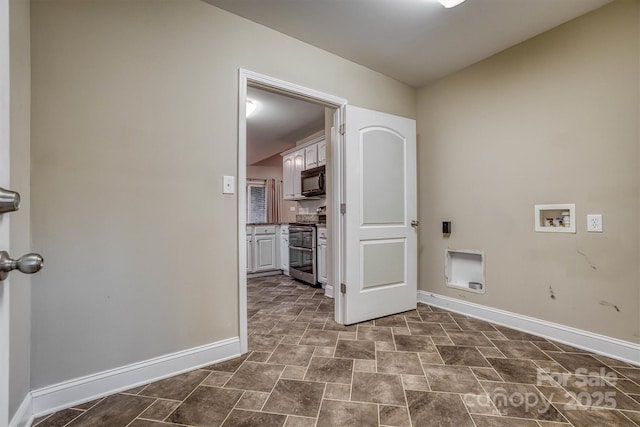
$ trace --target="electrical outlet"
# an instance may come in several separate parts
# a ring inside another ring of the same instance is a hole
[[[598,214],[589,214],[591,215],[587,215],[587,231],[590,232],[603,232],[603,228],[602,215]]]

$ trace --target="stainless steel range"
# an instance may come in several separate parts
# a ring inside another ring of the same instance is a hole
[[[308,224],[295,223],[289,225],[289,272],[292,277],[310,284],[311,286],[318,287],[316,261],[316,227],[312,224]]]

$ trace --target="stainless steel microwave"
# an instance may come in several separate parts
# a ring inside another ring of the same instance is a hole
[[[325,195],[326,191],[325,190],[326,181],[325,176],[325,165],[314,168],[305,170],[301,172],[301,194],[306,197]]]

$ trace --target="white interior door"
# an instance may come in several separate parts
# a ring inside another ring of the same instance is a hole
[[[9,74],[9,10],[7,0],[0,0],[0,187],[9,188],[9,167],[10,163],[9,126],[10,113],[9,108],[9,89],[10,85]],[[9,349],[10,338],[9,323],[9,279],[0,283],[0,426],[8,425],[9,421]],[[10,253],[9,242],[9,215],[0,215],[0,250],[4,250]]]
[[[341,120],[344,124],[343,147],[343,201],[346,205],[343,217],[344,258],[342,280],[346,289],[341,299],[343,324],[351,324],[413,309],[417,306],[417,232],[411,222],[417,220],[416,147],[416,125],[414,120],[346,105],[342,110]]]

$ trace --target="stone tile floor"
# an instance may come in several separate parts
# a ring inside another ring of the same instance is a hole
[[[153,427],[184,426],[329,426],[428,426],[483,427],[640,426],[640,367],[587,352],[535,336],[421,304],[415,310],[351,326],[337,325],[333,319],[333,300],[324,297],[322,292],[282,276],[248,280],[249,352],[241,357],[119,393],[37,419],[33,425],[40,427],[65,426]]]

